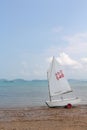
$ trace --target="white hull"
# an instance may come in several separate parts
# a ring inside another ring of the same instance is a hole
[[[71,98],[69,99],[62,99],[58,100],[46,101],[46,104],[50,107],[54,107],[63,106],[67,106],[69,104],[73,105],[71,106],[76,105],[80,103],[80,99],[78,98]]]

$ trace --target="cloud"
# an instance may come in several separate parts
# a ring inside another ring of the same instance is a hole
[[[81,66],[81,64],[77,61],[71,58],[70,57],[69,55],[63,52],[64,53],[60,53],[58,57],[56,57],[56,59],[61,65],[66,66],[70,66],[76,69],[76,68],[80,68]],[[49,62],[53,61],[52,60],[52,57],[50,57],[46,60]]]
[[[64,36],[59,36],[61,37],[60,39],[58,34],[58,36],[55,35],[55,39],[56,39],[56,36],[58,39],[55,43],[55,40],[53,41],[53,46],[51,42],[51,46],[48,46],[50,47],[46,50],[46,54],[50,56],[51,55],[57,56],[58,55],[63,52],[71,56],[77,58],[75,59],[81,58],[87,55],[87,33],[76,33],[78,34]]]
[[[68,44],[76,43],[76,41],[78,45],[78,43],[87,42],[87,33],[79,33],[69,36],[64,36],[63,39],[67,41],[68,42],[70,43]]]
[[[85,58],[81,58],[80,61],[82,65],[83,69],[82,71],[87,74],[87,57],[83,57]]]
[[[83,58],[81,58],[81,62],[86,63],[87,63],[87,57]]]
[[[67,42],[67,46],[63,49],[65,49],[65,52],[67,52],[71,54],[81,54],[79,55],[83,54],[87,54],[87,33],[80,33],[70,36],[65,36],[64,35],[63,40]]]
[[[77,60],[79,61],[77,61],[73,59],[67,54],[63,52],[64,53],[60,53],[59,57],[56,57],[59,63],[60,63],[64,66],[66,67],[64,67],[66,72],[68,76],[69,77],[71,77],[74,78],[72,77],[76,78],[80,78],[84,79],[82,78],[86,79],[87,75],[87,57],[79,59]]]
[[[60,53],[60,55],[57,59],[60,64],[65,65],[71,65],[69,66],[73,65],[77,65],[80,64],[76,61],[70,58],[68,54],[67,56],[67,54],[63,52],[64,53]]]

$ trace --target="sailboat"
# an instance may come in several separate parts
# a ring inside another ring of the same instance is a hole
[[[67,98],[63,98],[63,95],[66,94],[67,94],[73,91],[65,77],[65,76],[64,72],[62,68],[63,68],[57,61],[55,58],[56,57],[53,57],[50,67],[47,73],[48,83],[49,96],[49,100],[45,102],[47,103],[46,104],[50,107],[54,107],[63,106],[69,108],[70,108],[74,105],[76,105],[80,103],[80,98],[76,97],[70,98],[72,97]],[[60,98],[56,99],[54,99],[52,98],[56,96],[60,96]]]

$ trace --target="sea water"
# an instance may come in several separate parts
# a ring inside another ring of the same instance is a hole
[[[34,80],[30,81],[20,80],[6,81],[8,80],[0,80],[0,108],[19,107],[25,107],[40,106],[44,106],[46,105],[45,102],[49,97],[48,87],[48,83],[47,80]],[[69,83],[72,88],[74,92],[73,91],[73,95],[78,96],[80,99],[81,97],[81,104],[87,104],[87,81],[73,80],[69,80]]]

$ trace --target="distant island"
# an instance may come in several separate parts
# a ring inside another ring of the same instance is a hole
[[[9,79],[0,79],[0,82],[35,82],[44,81],[48,81],[46,80],[41,80],[37,79],[31,80],[19,79],[7,80]]]
[[[47,80],[46,79],[42,80],[36,79],[31,80],[19,79],[7,80],[9,79],[0,79],[0,82],[41,82],[46,81],[47,83]],[[68,79],[69,82],[87,82],[87,80],[79,79]]]

